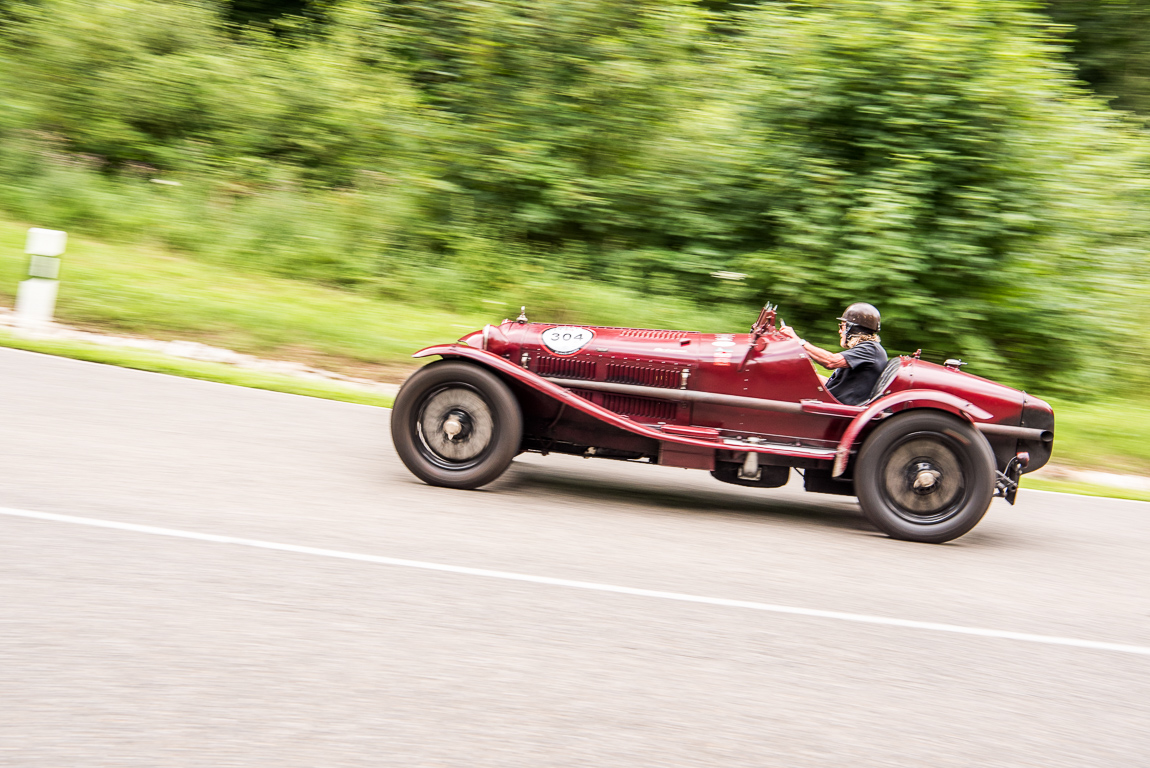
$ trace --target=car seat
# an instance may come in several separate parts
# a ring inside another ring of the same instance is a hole
[[[870,395],[861,405],[868,405],[883,395],[887,387],[890,385],[900,369],[900,358],[896,356],[888,361],[871,391]]]

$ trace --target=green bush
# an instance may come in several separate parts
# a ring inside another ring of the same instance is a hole
[[[152,241],[210,261],[407,300],[475,308],[488,296],[528,301],[561,315],[570,312],[569,285],[598,282],[604,296],[646,294],[674,306],[726,312],[770,298],[809,336],[833,346],[833,319],[850,300],[868,299],[884,310],[887,346],[936,358],[961,356],[997,378],[1076,392],[1123,374],[1112,360],[1145,362],[1140,342],[1147,236],[1142,227],[1149,156],[1140,126],[1127,123],[1077,85],[1056,30],[1027,3],[1010,0],[857,0],[700,6],[680,0],[447,0],[437,3],[363,0],[323,6],[322,23],[294,18],[269,29],[228,24],[257,17],[199,2],[41,0],[7,3],[0,52],[0,208],[21,219],[124,241]],[[719,270],[747,273],[742,283],[714,279]]]
[[[1105,326],[1094,313],[1080,313],[1073,334],[1060,319],[1074,315],[1086,280],[1101,269],[1116,272],[1127,266],[1101,219],[1126,218],[1135,212],[1116,195],[1123,177],[1130,177],[1130,139],[1119,122],[1073,84],[1047,32],[1048,23],[1013,4],[981,1],[864,3],[833,1],[765,7],[746,16],[745,35],[732,44],[747,86],[741,97],[745,116],[732,140],[749,142],[763,214],[760,248],[745,257],[742,268],[806,322],[829,326],[827,309],[864,297],[885,309],[888,340],[898,349],[923,348],[930,357],[960,356],[1003,378],[1040,377],[1053,380],[1078,367]]]

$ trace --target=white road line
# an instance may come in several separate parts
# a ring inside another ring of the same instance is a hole
[[[243,546],[261,549],[465,575],[676,601],[852,622],[932,631],[1070,647],[1150,656],[1150,647],[981,628],[932,622],[919,621],[703,596],[493,570],[402,559],[158,527],[98,519],[0,507],[0,515],[64,523],[200,541]]]

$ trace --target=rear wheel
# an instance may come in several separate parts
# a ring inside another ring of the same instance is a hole
[[[941,543],[955,539],[970,531],[983,517],[993,496],[996,475],[994,456],[985,438],[971,425],[951,415],[935,411],[898,415],[874,430],[862,447],[855,471],[855,487],[863,512],[876,527],[894,538],[927,543]]]
[[[462,489],[473,489],[494,481],[501,475],[518,452],[522,435],[522,417],[517,401],[506,385],[496,376],[478,365],[453,361],[441,361],[422,368],[406,381],[397,396],[392,414],[391,433],[396,450],[406,467],[419,478],[432,485]]]

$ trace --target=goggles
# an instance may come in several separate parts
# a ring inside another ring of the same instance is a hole
[[[845,331],[848,336],[852,335],[856,332],[869,333],[875,333],[875,332],[861,325],[844,320],[839,320],[838,327],[841,332]]]

